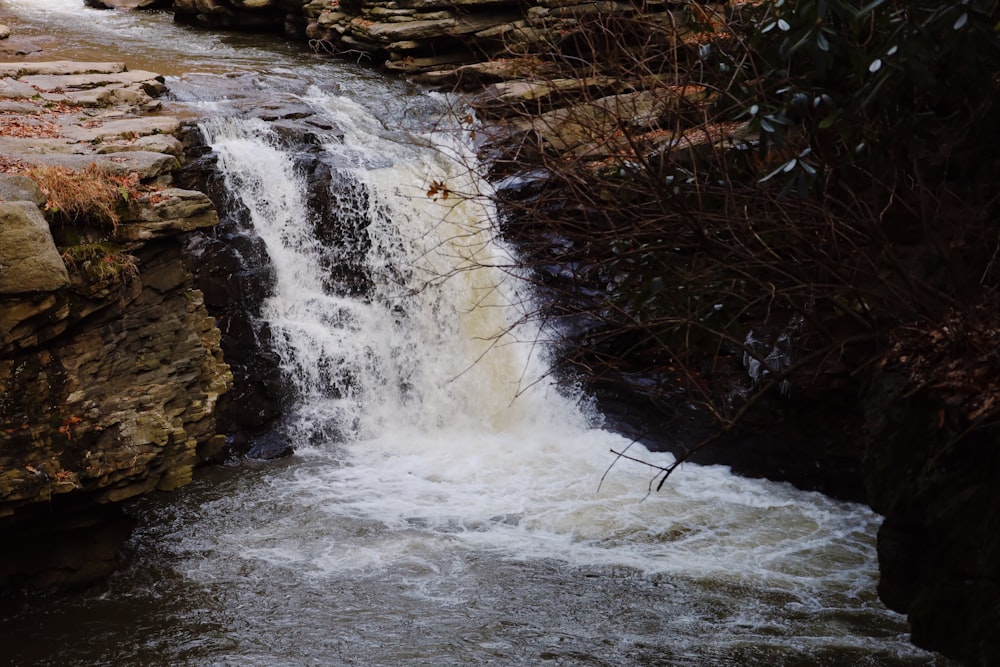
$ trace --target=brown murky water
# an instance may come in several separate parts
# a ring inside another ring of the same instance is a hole
[[[4,61],[37,61],[66,59],[88,61],[122,61],[131,69],[152,71],[168,76],[177,76],[193,72],[226,72],[274,67],[279,64],[287,66],[320,61],[304,44],[290,42],[276,35],[218,34],[175,23],[168,11],[131,12],[86,8],[81,0],[0,0],[0,20],[12,29],[11,48],[24,47],[37,51],[21,55],[14,53],[0,53]]]

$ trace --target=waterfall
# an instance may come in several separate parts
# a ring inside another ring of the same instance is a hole
[[[219,118],[201,124],[230,190],[249,213],[253,227],[265,244],[276,274],[276,286],[262,313],[272,332],[286,378],[294,387],[298,402],[294,421],[298,445],[316,440],[309,433],[339,433],[342,438],[370,437],[399,428],[433,431],[525,429],[552,418],[552,405],[562,404],[563,419],[582,420],[543,380],[545,371],[531,343],[537,334],[523,324],[525,303],[507,251],[493,239],[491,208],[482,197],[462,196],[482,191],[469,152],[461,148],[461,138],[448,135],[393,137],[377,118],[349,98],[312,91],[311,104],[344,131],[344,137],[328,137],[322,146],[337,169],[329,184],[333,220],[317,220],[303,197],[308,187],[290,152],[265,122],[255,119]],[[346,261],[351,248],[323,247],[314,232],[319,225],[349,224],[362,219],[364,256],[356,270],[364,272],[365,292],[355,295],[329,280],[330,268]],[[546,401],[518,396],[523,393],[548,394]]]
[[[645,570],[733,571],[732,550],[707,546],[723,532],[729,545],[746,544],[745,559],[780,558],[850,532],[854,518],[844,514],[830,522],[832,500],[799,506],[776,485],[733,478],[722,468],[684,468],[676,474],[666,492],[643,500],[652,471],[620,461],[598,492],[598,481],[613,459],[609,451],[629,445],[615,435],[588,427],[588,416],[549,383],[536,332],[523,321],[530,302],[517,278],[509,252],[493,236],[493,212],[484,198],[455,195],[485,191],[460,132],[402,131],[350,97],[313,88],[301,97],[334,130],[319,138],[324,162],[334,165],[329,181],[332,220],[320,220],[306,205],[304,171],[296,165],[295,153],[268,124],[223,113],[201,124],[231,193],[249,213],[252,226],[265,243],[278,280],[262,311],[297,401],[286,428],[303,460],[292,482],[296,501],[335,515],[401,529],[418,525],[431,530],[419,549],[454,548],[438,540],[440,531],[472,543],[550,558],[553,548],[570,561],[625,564]],[[369,539],[362,549],[350,540],[335,548],[309,566],[342,568],[359,564],[358,551],[369,552],[379,563],[400,547],[378,548]],[[353,248],[323,245],[315,232],[323,224],[358,225],[363,257],[350,259]],[[240,533],[243,552],[299,563],[310,546],[255,550],[253,534]],[[346,261],[364,274],[364,289],[350,290],[330,279],[330,270]],[[696,557],[663,535],[698,534]],[[790,514],[763,528],[761,508],[786,507]],[[642,451],[642,456],[666,465],[670,456]]]

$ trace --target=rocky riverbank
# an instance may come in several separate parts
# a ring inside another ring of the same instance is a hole
[[[59,548],[63,538],[73,534],[94,545],[98,529],[80,531],[80,527],[104,522],[108,507],[149,491],[175,489],[190,481],[195,464],[218,453],[225,441],[215,428],[215,404],[232,382],[219,345],[220,335],[184,265],[182,241],[185,232],[214,226],[219,218],[205,194],[173,187],[173,175],[183,160],[178,119],[159,114],[163,80],[155,73],[129,70],[123,63],[0,62],[0,325],[0,527],[10,548],[0,560],[0,588],[80,584],[104,573],[115,548]]]

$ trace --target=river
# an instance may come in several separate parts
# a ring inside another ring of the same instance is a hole
[[[350,63],[323,60],[276,39],[206,33],[175,25],[166,13],[102,12],[80,8],[78,0],[2,0],[0,6],[17,31],[51,37],[53,58],[115,59],[168,74],[169,110],[198,119],[232,197],[267,248],[276,283],[261,315],[270,329],[295,398],[282,432],[296,443],[295,455],[274,463],[239,461],[203,471],[193,484],[175,493],[147,497],[130,508],[139,524],[127,547],[124,567],[106,586],[77,595],[21,600],[0,610],[0,660],[16,665],[941,665],[944,661],[907,643],[907,621],[878,602],[875,533],[881,519],[867,508],[770,482],[737,478],[724,467],[685,465],[659,493],[649,494],[650,470],[621,461],[602,479],[625,440],[604,430],[585,399],[548,381],[542,332],[521,321],[532,302],[507,250],[493,238],[493,212],[485,202],[443,194],[483,190],[463,131],[443,132],[437,122],[448,115],[447,99]],[[315,139],[332,169],[331,193],[341,219],[363,220],[364,251],[320,244],[293,154],[273,127],[244,111],[278,93],[308,108],[330,131]],[[350,254],[368,278],[365,291],[346,289],[322,270]],[[664,464],[667,454],[642,454]]]

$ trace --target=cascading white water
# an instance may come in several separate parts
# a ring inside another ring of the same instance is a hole
[[[263,314],[277,335],[286,372],[299,389],[300,463],[280,497],[301,509],[297,524],[287,532],[250,523],[218,538],[245,557],[322,573],[366,572],[416,561],[428,568],[457,549],[480,549],[517,558],[559,559],[575,566],[610,565],[736,582],[759,578],[764,588],[777,588],[818,610],[831,590],[850,597],[874,586],[870,535],[877,518],[865,510],[777,485],[735,478],[723,469],[692,467],[679,471],[663,493],[646,497],[650,470],[620,462],[598,491],[600,477],[613,458],[608,450],[629,444],[610,433],[588,428],[582,412],[545,382],[530,332],[518,332],[517,286],[501,267],[510,264],[503,250],[489,238],[489,210],[476,200],[440,196],[443,191],[475,192],[474,172],[432,147],[450,141],[445,136],[400,138],[355,100],[314,91],[306,99],[345,133],[324,145],[343,165],[337,187],[357,188],[357,196],[339,198],[365,210],[343,210],[345,218],[365,216],[370,247],[364,264],[374,283],[371,293],[359,298],[326,294],[319,254],[336,251],[319,247],[312,232],[314,222],[300,200],[305,187],[287,155],[263,123],[228,119],[203,124],[232,192],[247,206],[275,264],[278,285]],[[302,435],[331,419],[340,423],[337,441],[308,441]],[[354,521],[368,527],[360,539],[339,532]],[[668,463],[667,455],[642,454],[651,460]]]
[[[274,335],[287,379],[298,391],[297,415],[291,426],[303,443],[314,426],[334,422],[338,431],[366,437],[401,427],[422,432],[459,429],[492,430],[522,427],[541,418],[551,403],[513,399],[526,388],[525,377],[540,372],[516,345],[512,327],[520,316],[514,307],[515,290],[507,273],[496,267],[512,264],[499,247],[489,242],[489,212],[479,201],[447,194],[427,195],[434,182],[457,192],[468,192],[470,173],[438,152],[416,144],[387,142],[370,146],[381,126],[357,104],[342,96],[312,100],[347,129],[347,137],[325,146],[344,165],[332,187],[345,219],[364,219],[368,250],[360,267],[371,286],[365,295],[353,297],[328,291],[326,269],[344,249],[322,247],[314,235],[317,222],[303,200],[306,187],[289,154],[278,147],[278,139],[262,121],[225,118],[203,123],[231,191],[249,211],[253,226],[266,245],[277,276],[275,292],[266,302],[262,316]]]

